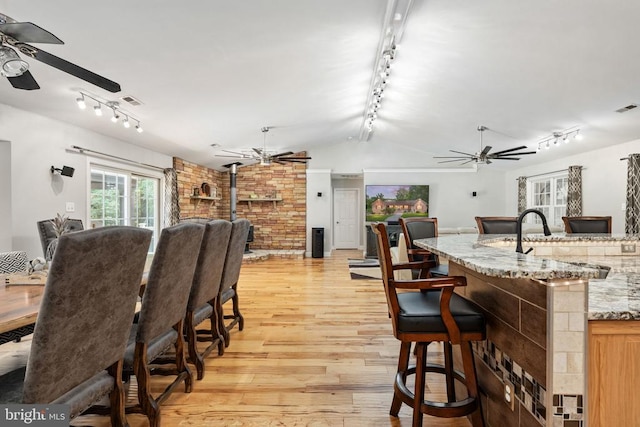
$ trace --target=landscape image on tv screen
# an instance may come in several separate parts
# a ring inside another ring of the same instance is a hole
[[[366,185],[365,193],[366,195],[366,221],[370,221],[374,222],[381,221],[394,222],[401,217],[429,217],[429,185]]]

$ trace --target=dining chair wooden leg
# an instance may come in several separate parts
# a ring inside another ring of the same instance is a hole
[[[234,321],[238,323],[238,328],[240,332],[244,329],[244,318],[240,311],[239,306],[239,299],[237,291],[237,285],[233,285],[234,290],[234,294],[232,298],[233,311]]]
[[[178,333],[176,341],[174,345],[175,347],[176,359],[175,359],[177,374],[184,376],[185,388],[185,393],[191,393],[193,386],[193,375],[186,361],[185,354],[183,329],[184,321],[180,320],[174,328]]]
[[[189,358],[189,361],[195,365],[196,369],[197,379],[200,380],[204,377],[204,373],[205,367],[203,357],[199,353],[197,349],[197,334],[195,330],[195,326],[193,323],[193,313],[187,313],[187,317],[185,329],[186,334],[187,338],[187,346]]]
[[[151,393],[151,388],[150,379],[151,377],[147,361],[147,345],[142,343],[137,343],[135,349],[134,376],[135,374],[138,384],[138,399],[141,411],[148,417],[150,427],[160,427],[160,409],[158,404],[153,397]]]
[[[123,361],[119,360],[108,369],[109,374],[115,379],[114,389],[110,392],[110,409],[111,425],[117,427],[128,427],[129,425],[126,419],[125,410],[125,389],[122,381],[123,365]]]
[[[425,389],[425,379],[427,359],[427,344],[423,343],[417,343],[416,365],[413,410],[412,427],[422,427],[423,416],[422,405],[424,401]]]
[[[472,342],[467,342],[460,345],[465,379],[469,396],[476,399],[477,404],[477,408],[471,415],[471,419],[473,427],[485,427],[481,401],[478,389],[477,376],[473,355]]]
[[[394,383],[394,394],[390,411],[390,415],[397,417],[402,404],[401,398],[399,397],[400,393],[397,385],[400,380],[404,381],[406,379],[411,349],[411,342],[400,342],[400,351],[398,361],[398,365],[395,382]]]

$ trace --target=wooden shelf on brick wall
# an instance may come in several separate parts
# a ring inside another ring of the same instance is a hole
[[[281,201],[282,201],[282,198],[238,198],[239,203],[240,202],[247,202],[250,210],[252,207],[252,202],[273,202],[273,206],[275,210],[276,206],[276,202]]]
[[[217,197],[197,196],[190,196],[190,198],[193,202],[195,199],[196,207],[197,207],[199,203],[203,200],[213,203],[214,201],[221,200],[221,197]]]

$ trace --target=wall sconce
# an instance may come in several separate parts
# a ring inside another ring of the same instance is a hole
[[[56,168],[52,165],[50,170],[52,174],[58,174],[63,176],[72,177],[73,177],[74,172],[76,170],[72,167],[64,166],[61,168]]]
[[[131,121],[138,123],[135,128],[138,133],[142,133],[143,129],[141,125],[140,120],[131,115],[130,113],[120,108],[119,102],[115,101],[108,101],[96,98],[84,92],[80,92],[80,97],[75,100],[79,108],[83,110],[86,109],[86,97],[96,103],[93,109],[96,116],[103,116],[102,105],[111,110],[110,119],[113,123],[117,123],[121,120],[123,127],[127,128],[131,127]]]

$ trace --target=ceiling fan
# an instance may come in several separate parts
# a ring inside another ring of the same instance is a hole
[[[217,155],[217,157],[226,157],[255,160],[259,161],[261,165],[269,165],[273,162],[279,164],[283,164],[287,162],[292,163],[305,163],[312,158],[311,157],[299,156],[294,156],[292,151],[278,153],[276,154],[266,149],[266,135],[272,127],[262,127],[261,131],[263,134],[263,148],[254,148],[242,152],[238,152],[226,150],[221,151],[232,154],[233,155]]]
[[[33,90],[41,88],[28,70],[30,64],[20,59],[16,50],[23,54],[102,88],[111,92],[119,92],[121,89],[119,84],[72,63],[48,53],[27,43],[65,44],[62,40],[46,30],[30,22],[19,22],[8,16],[0,13],[0,75],[7,77],[14,88],[26,90]]]
[[[482,125],[477,127],[477,129],[480,133],[480,151],[473,154],[452,150],[448,150],[454,153],[460,154],[462,156],[446,156],[444,157],[434,156],[434,158],[445,159],[450,159],[437,163],[446,163],[462,161],[463,164],[474,162],[478,164],[491,164],[493,160],[520,160],[520,158],[515,156],[527,155],[536,153],[536,151],[527,151],[523,152],[518,150],[528,149],[524,145],[492,153],[490,153],[492,147],[490,146],[483,147],[483,132],[490,129]]]

